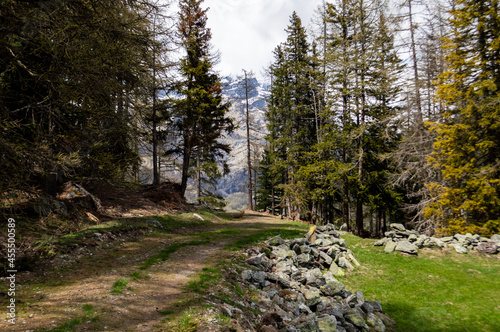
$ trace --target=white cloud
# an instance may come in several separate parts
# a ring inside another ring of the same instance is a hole
[[[208,12],[208,25],[212,30],[212,45],[221,52],[221,62],[218,67],[222,74],[242,74],[242,69],[251,70],[258,74],[273,61],[272,52],[277,45],[286,39],[285,29],[289,24],[289,18],[295,9],[302,21],[304,26],[308,26],[314,11],[322,1],[317,0],[206,0],[203,6],[211,8]]]

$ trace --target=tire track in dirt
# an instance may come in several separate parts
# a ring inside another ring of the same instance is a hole
[[[147,237],[138,242],[127,242],[102,251],[93,257],[85,259],[69,268],[54,269],[41,276],[29,276],[20,282],[19,299],[29,305],[19,310],[16,326],[10,326],[5,319],[0,322],[0,331],[39,331],[45,329],[49,330],[76,319],[76,331],[163,331],[165,317],[161,312],[192,295],[186,292],[184,286],[205,267],[214,263],[224,255],[224,247],[239,238],[247,236],[256,231],[248,229],[254,227],[277,226],[283,222],[275,218],[246,216],[241,220],[217,225],[218,229],[228,228],[241,229],[241,234],[232,238],[221,237],[205,245],[181,247],[165,261],[157,263],[142,272],[142,277],[136,280],[130,279],[133,272],[140,271],[139,267],[145,260],[174,243],[193,240],[189,237]],[[129,280],[127,290],[118,295],[111,294],[111,287],[120,277]],[[84,318],[82,307],[89,304],[96,312],[96,320],[92,321],[91,317]],[[45,283],[52,286],[41,286]]]

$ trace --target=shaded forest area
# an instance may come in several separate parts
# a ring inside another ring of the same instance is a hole
[[[430,233],[451,234],[468,232],[489,235],[500,231],[500,181],[499,177],[500,137],[499,91],[500,83],[500,24],[497,1],[452,1],[424,2],[417,1],[337,0],[325,3],[317,11],[317,18],[309,32],[295,12],[290,18],[286,41],[276,47],[273,62],[269,69],[272,84],[267,116],[269,127],[266,150],[260,168],[259,208],[315,223],[337,222],[363,236],[383,234],[389,222],[403,222]]]
[[[201,7],[202,1],[182,0],[174,11],[172,3],[154,1],[82,1],[55,0],[51,1],[1,1],[0,72],[0,191],[5,214],[21,216],[28,214],[26,207],[36,205],[41,200],[50,201],[64,190],[63,184],[70,181],[91,187],[105,183],[152,183],[155,187],[160,184],[159,169],[168,158],[181,172],[180,185],[166,186],[176,191],[171,194],[184,196],[188,179],[197,176],[199,183],[209,182],[222,174],[215,165],[221,165],[230,147],[220,141],[222,136],[232,131],[233,121],[224,115],[230,105],[222,100],[220,79],[212,67],[219,60],[211,48],[211,31],[206,26],[206,10]],[[138,172],[145,155],[151,160],[152,175]]]
[[[380,235],[391,220],[412,224],[419,229],[443,234],[468,232],[489,235],[500,232],[500,116],[499,112],[500,60],[500,24],[497,1],[450,0],[425,4],[417,1],[337,0],[322,4],[309,32],[296,13],[291,14],[286,41],[276,47],[273,62],[268,70],[272,90],[266,110],[269,134],[258,172],[256,208],[318,224],[343,223],[360,235]],[[219,198],[211,187],[227,170],[226,159],[231,148],[222,139],[236,128],[227,113],[230,104],[223,100],[220,79],[214,68],[218,58],[211,48],[211,34],[202,0],[179,0],[179,12],[173,15],[168,4],[148,0],[66,1],[4,1],[0,5],[0,189],[3,213],[8,215],[25,213],[26,202],[45,196],[56,196],[66,181],[127,183],[148,181],[160,185],[159,168],[170,167],[179,169],[179,184],[171,187],[184,197],[189,179],[195,179],[199,201],[216,202]],[[151,155],[152,177],[143,179],[139,171],[142,156]]]

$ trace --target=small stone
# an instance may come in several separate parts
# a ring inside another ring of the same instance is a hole
[[[453,247],[454,247],[456,252],[462,254],[467,254],[468,250],[462,245],[458,243],[454,244]]]
[[[390,226],[391,230],[398,231],[405,231],[406,229],[403,224],[397,223],[394,223],[390,224]]]
[[[251,270],[244,270],[241,274],[242,279],[246,281],[250,281],[252,279],[252,275],[253,271]]]
[[[384,251],[388,253],[392,253],[395,250],[397,243],[391,240],[387,242],[385,247],[384,250]]]
[[[319,331],[317,319],[316,317],[312,317],[311,319],[296,326],[296,331],[301,332],[317,332]]]
[[[338,263],[339,266],[343,268],[345,268],[349,271],[353,271],[354,270],[354,266],[344,257],[340,257]]]
[[[442,237],[441,240],[441,241],[446,243],[451,242],[454,238],[450,236],[446,237]]]
[[[499,246],[500,244],[500,235],[498,234],[496,234],[490,237],[491,241],[496,242]]]
[[[381,303],[378,301],[365,301],[365,302],[373,307],[374,312],[380,312],[384,311],[382,309]]]
[[[369,313],[373,313],[375,311],[373,307],[370,303],[365,301],[362,305],[361,307],[364,312],[368,314]]]
[[[293,260],[295,260],[297,255],[296,254],[293,250],[285,249],[281,247],[276,247],[272,250],[272,254],[279,260],[284,260],[288,258],[290,258]]]
[[[389,240],[389,239],[385,237],[381,239],[374,243],[374,246],[382,246],[386,244]]]
[[[373,313],[368,313],[366,317],[366,322],[368,326],[372,327],[375,331],[380,332],[384,332],[386,331],[386,327],[383,322],[378,316]]]
[[[264,242],[271,246],[276,246],[280,245],[284,243],[284,241],[281,237],[280,235],[273,237]]]
[[[263,252],[262,254],[252,257],[248,258],[245,262],[250,265],[259,266],[261,265],[263,261],[266,256]]]
[[[360,264],[356,259],[352,253],[352,252],[349,251],[346,257],[354,266],[359,267],[360,265]]]
[[[418,253],[418,249],[416,245],[407,241],[401,241],[403,242],[398,242],[395,248],[395,250],[409,254],[416,254]]]
[[[320,289],[322,293],[326,296],[333,296],[338,295],[344,293],[345,289],[345,285],[341,282],[336,280],[328,280],[325,285],[321,286]]]
[[[252,274],[252,279],[256,282],[262,285],[263,285],[266,279],[266,273],[261,271],[254,271]]]
[[[332,262],[332,263],[329,270],[334,276],[344,276],[345,274],[345,272],[334,262]]]
[[[305,274],[306,280],[306,285],[311,285],[315,287],[319,287],[325,284],[326,282],[322,275],[321,271],[319,268],[315,268],[315,269],[307,271]]]
[[[337,325],[337,321],[335,316],[331,315],[326,315],[328,316],[323,316],[318,318],[318,328],[319,332],[327,332],[336,331]]]
[[[332,264],[333,260],[330,256],[325,253],[321,251],[320,252],[320,257],[326,264],[326,265],[330,266]]]
[[[368,330],[369,329],[365,321],[359,312],[355,309],[350,308],[344,311],[344,318],[349,322],[356,326],[356,327],[363,328]]]
[[[317,306],[321,301],[320,291],[317,289],[313,287],[310,288],[303,291],[306,301],[306,305],[310,308]]]
[[[414,242],[418,240],[418,236],[414,234],[410,234],[408,238],[409,243],[410,242]]]
[[[297,256],[297,262],[299,266],[304,266],[306,267],[312,264],[313,262],[313,260],[310,254],[304,253]]]

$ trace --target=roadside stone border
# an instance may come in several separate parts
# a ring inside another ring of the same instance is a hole
[[[479,252],[487,254],[496,254],[500,252],[500,235],[496,234],[490,238],[482,237],[477,234],[473,235],[469,233],[464,235],[460,234],[456,234],[452,236],[438,238],[436,237],[429,237],[414,230],[407,230],[402,224],[394,223],[390,225],[390,231],[384,233],[385,237],[375,243],[374,246],[385,246],[384,251],[389,253],[396,251],[414,255],[418,254],[418,249],[425,248],[443,248],[447,247],[454,248],[457,253],[465,254],[472,250],[476,250]]]
[[[350,250],[346,248],[345,241],[339,237],[333,226],[322,226],[317,228],[317,238],[312,244],[305,238],[298,238],[291,240],[284,240],[279,236],[270,239],[265,242],[265,250],[254,249],[249,252],[250,257],[245,262],[253,268],[242,271],[240,278],[259,294],[253,305],[264,314],[258,327],[258,331],[272,332],[277,331],[295,332],[360,331],[370,331],[385,332],[388,326],[394,325],[394,321],[383,312],[380,302],[366,300],[361,292],[350,292],[335,276],[343,275],[346,270],[351,270],[360,265]]]

